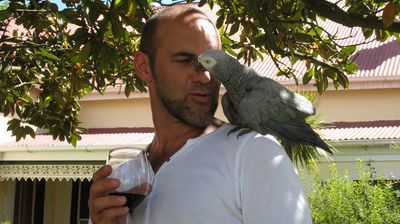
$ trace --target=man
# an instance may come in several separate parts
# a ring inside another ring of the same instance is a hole
[[[147,82],[155,130],[154,139],[147,149],[152,167],[156,173],[152,186],[152,190],[145,200],[133,212],[134,223],[165,224],[181,224],[195,223],[214,224],[304,223],[311,223],[308,205],[302,186],[287,156],[282,148],[272,136],[265,136],[252,132],[238,138],[236,134],[226,134],[234,127],[213,118],[217,106],[220,83],[209,75],[206,71],[196,69],[195,65],[198,55],[209,49],[221,49],[221,44],[217,29],[207,16],[197,9],[184,6],[179,6],[166,9],[155,15],[147,22],[142,35],[140,50],[134,57],[135,68],[141,79]],[[111,172],[111,167],[105,166],[94,174],[89,200],[90,216],[94,224],[117,223],[128,213],[128,207],[123,207],[126,198],[108,195],[120,185],[118,181],[107,177]]]

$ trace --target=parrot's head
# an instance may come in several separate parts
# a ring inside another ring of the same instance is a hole
[[[197,66],[198,69],[203,69],[208,71],[213,76],[222,82],[226,79],[229,73],[228,74],[229,67],[233,64],[229,62],[231,62],[233,58],[223,51],[221,50],[208,50],[199,56]]]

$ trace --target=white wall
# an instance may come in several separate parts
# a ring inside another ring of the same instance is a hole
[[[93,101],[81,101],[81,116],[82,126],[88,128],[103,128],[126,127],[153,127],[152,116],[149,98],[136,98],[132,99],[105,100]],[[216,113],[216,117],[223,120],[226,120],[220,105]]]
[[[326,121],[360,121],[383,120],[400,120],[400,88],[396,89],[381,89],[359,90],[345,90],[327,91],[318,97],[319,108],[317,109],[317,113],[320,114],[322,119]]]

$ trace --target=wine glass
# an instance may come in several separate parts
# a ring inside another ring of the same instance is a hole
[[[120,180],[120,186],[114,191],[109,194],[125,196],[127,200],[125,206],[129,207],[130,212],[142,202],[151,190],[151,186],[154,175],[154,173],[143,149],[132,147],[122,147],[118,148],[115,148],[109,151],[107,162],[112,168],[112,172],[109,176],[109,178],[115,178]],[[125,222],[129,223],[129,216]]]

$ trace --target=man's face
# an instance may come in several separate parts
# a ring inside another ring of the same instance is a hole
[[[204,19],[199,15],[196,14],[178,21],[169,21],[161,23],[157,31],[158,45],[155,57],[155,61],[153,75],[157,91],[163,105],[172,116],[181,121],[192,126],[203,128],[207,126],[213,117],[218,104],[218,98],[220,83],[215,79],[209,76],[207,72],[196,70],[194,66],[200,54],[209,49],[216,49],[220,48],[219,37],[212,24]]]

